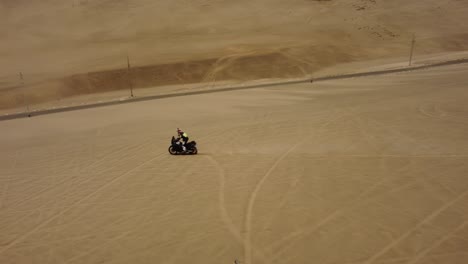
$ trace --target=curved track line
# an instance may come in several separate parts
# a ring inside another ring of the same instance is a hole
[[[300,63],[305,64],[309,66],[313,63],[307,60],[298,58],[286,52],[278,51],[279,54],[296,62],[296,63]],[[308,73],[304,68],[304,67],[299,64],[293,65],[296,67],[300,70],[302,74],[306,76],[309,75],[309,71]]]
[[[282,210],[286,204],[290,195],[292,194],[298,183],[302,180],[304,176],[304,172],[302,173],[293,177],[292,181],[290,180],[288,188],[288,190],[284,192],[284,194],[277,206],[277,212]],[[262,227],[267,228],[271,226],[273,221],[274,221],[274,216],[275,216],[279,213],[272,213],[273,216],[268,220],[266,222]],[[311,194],[311,196],[318,200],[324,200],[318,196],[314,194]]]
[[[63,263],[77,262],[75,261],[83,257],[91,254],[95,252],[101,248],[105,247],[109,244],[118,240],[120,240],[125,237],[132,233],[132,231],[130,230],[113,237],[104,243],[100,245],[89,250],[83,252],[78,255],[75,256],[70,259],[67,260]],[[200,139],[206,138],[211,136],[211,135],[216,133],[217,132],[207,133],[204,137],[200,137]],[[161,156],[167,154],[161,154],[154,158],[153,160]],[[124,219],[129,219],[133,217],[134,216],[130,216]],[[168,214],[172,211],[168,211],[164,214]],[[138,166],[142,166],[145,164],[141,164]],[[148,208],[143,208],[144,211]],[[181,252],[182,248],[178,250]],[[122,219],[118,220],[122,222]],[[174,256],[174,259],[178,257]],[[145,162],[146,163],[150,161]],[[138,168],[133,168],[136,169]],[[126,172],[129,173],[131,172]],[[72,207],[74,206],[69,206]]]
[[[225,224],[230,233],[233,235],[238,242],[243,243],[243,241],[242,236],[241,236],[239,231],[233,223],[231,218],[230,218],[226,208],[225,205],[225,174],[224,170],[221,166],[212,156],[208,155],[209,156],[206,156],[209,161],[215,165],[219,172],[219,183],[220,185],[218,197],[219,201],[218,206],[219,204],[219,210],[221,217],[222,220]]]
[[[110,181],[106,183],[94,191],[82,198],[77,201],[71,206],[64,210],[54,215],[41,223],[21,236],[15,239],[4,247],[0,249],[0,255],[15,245],[21,242],[28,237],[52,221],[56,219],[73,208],[94,195],[99,192],[111,185],[118,180],[126,176],[136,170],[151,162],[165,154],[161,154],[157,156],[147,160],[139,165],[120,175],[116,177]]]
[[[424,116],[428,117],[432,119],[435,119],[441,122],[445,122],[462,124],[466,125],[467,123],[465,118],[460,118],[460,116],[455,115],[441,109],[440,104],[432,103],[434,104],[428,105],[419,105],[418,108],[419,113]]]
[[[407,263],[408,264],[412,264],[416,263],[428,254],[430,251],[439,246],[450,238],[459,231],[466,227],[468,223],[468,221],[465,221],[450,232],[448,233],[433,244],[429,247],[425,249],[425,250],[421,252]]]
[[[405,188],[414,184],[415,183],[411,182],[395,188],[383,194],[379,194],[367,201],[363,200],[367,195],[383,184],[391,180],[392,179],[383,179],[378,182],[374,184],[362,193],[360,194],[348,204],[337,209],[323,219],[318,223],[311,228],[306,231],[306,234],[313,233],[321,227],[325,225],[329,222],[353,208],[360,202],[368,202],[386,194]],[[277,242],[273,244],[269,247],[274,248],[286,242],[299,236],[304,234],[303,230],[291,233]],[[342,115],[329,121],[320,127],[320,130],[324,128],[335,121],[346,116],[346,113]],[[280,255],[282,252],[281,250],[276,252],[276,256]],[[382,160],[386,156],[381,156]],[[352,108],[347,111],[353,110],[355,108]]]
[[[208,155],[207,158],[218,168],[219,172],[219,180],[220,184],[219,195],[219,209],[222,221],[224,222],[226,226],[229,231],[240,244],[244,245],[244,239],[241,235],[239,230],[234,224],[229,216],[228,212],[225,206],[225,172],[221,165],[212,156]],[[263,260],[267,260],[264,253],[260,251],[256,252]]]
[[[202,79],[202,83],[211,83],[211,86],[214,87],[216,80],[217,74],[222,71],[226,69],[234,63],[235,63],[237,59],[256,54],[255,52],[247,52],[249,53],[239,54],[229,55],[219,58],[207,72]]]
[[[352,109],[348,109],[348,111],[341,114],[331,119],[329,119],[317,129],[316,134],[316,140],[321,138],[320,137],[322,136],[323,132],[322,130],[331,124],[332,124],[340,119],[345,117],[345,116],[349,115],[349,110],[351,110]],[[297,236],[296,232],[289,234],[286,238],[281,239],[276,243],[273,244],[269,247],[272,248],[276,246],[274,245],[279,245],[284,241],[286,241]],[[335,217],[335,214],[338,213],[338,210],[328,216],[324,219],[318,224],[320,226],[324,224]],[[295,147],[300,144],[297,144]],[[315,230],[315,229],[316,228],[312,229]]]
[[[256,185],[254,190],[251,194],[249,199],[245,221],[245,230],[246,234],[244,240],[244,261],[248,264],[252,264],[252,251],[251,234],[252,224],[253,208],[259,191],[266,180],[276,168],[281,161],[300,144],[298,143],[292,146],[292,147],[276,160],[274,164],[270,168],[267,172]]]
[[[319,228],[339,216],[351,210],[360,204],[367,204],[379,198],[384,196],[398,191],[412,186],[418,182],[412,181],[404,184],[371,197],[367,196],[380,186],[391,180],[391,179],[386,178],[374,184],[367,189],[352,200],[347,204],[337,209],[329,215],[324,219],[311,228],[306,230],[307,231],[302,230],[291,233],[276,243],[272,244],[272,248],[276,247],[293,239],[302,235],[307,235],[314,232]],[[275,255],[276,256],[280,255],[284,250],[280,251],[277,251]],[[411,164],[406,165],[410,166]]]
[[[412,233],[419,228],[425,224],[431,221],[438,216],[445,210],[463,198],[468,194],[468,190],[466,190],[455,198],[450,201],[439,208],[423,219],[416,225],[405,233],[390,243],[368,259],[362,264],[367,264],[374,263],[375,261],[389,250],[391,249],[400,242],[406,238]]]
[[[399,138],[406,138],[408,141],[413,142],[415,141],[415,137],[413,137],[397,129],[387,125],[381,121],[379,121],[374,118],[368,118],[369,123],[372,122],[373,122],[375,126],[379,126],[389,132],[395,135]],[[430,153],[431,152],[431,148],[430,147],[423,144],[419,144],[419,147],[425,150]]]

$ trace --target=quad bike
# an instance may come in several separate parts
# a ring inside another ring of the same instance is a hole
[[[185,151],[183,150],[182,146],[178,140],[173,136],[171,140],[171,144],[168,149],[169,153],[172,155],[194,155],[198,153],[198,151],[196,146],[196,142],[194,141],[187,142],[185,145],[186,149]]]

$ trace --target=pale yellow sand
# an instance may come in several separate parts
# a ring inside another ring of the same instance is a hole
[[[467,65],[459,65],[428,70],[381,76],[183,97],[99,108],[0,122],[0,263],[233,263],[236,259],[243,263],[321,263],[326,264],[383,263],[465,263],[468,252],[468,120]],[[184,128],[199,145],[200,154],[196,156],[170,156],[167,152],[170,138],[177,127]]]

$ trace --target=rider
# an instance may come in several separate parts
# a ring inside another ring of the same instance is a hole
[[[178,141],[182,143],[181,144],[183,151],[186,151],[186,147],[185,146],[189,139],[188,134],[182,131],[181,129],[177,128],[178,140]]]

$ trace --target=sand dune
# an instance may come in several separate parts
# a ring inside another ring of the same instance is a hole
[[[413,33],[417,36],[415,59],[427,54],[466,50],[468,26],[464,22],[468,9],[466,1],[426,1],[422,2],[354,0],[336,1],[315,1],[295,0],[286,2],[275,0],[235,1],[157,1],[141,0],[137,1],[79,0],[62,1],[52,0],[35,1],[0,1],[0,15],[3,19],[0,25],[0,55],[4,63],[0,63],[0,108],[4,109],[62,99],[72,96],[117,90],[128,89],[130,78],[136,88],[150,87],[173,84],[206,83],[239,80],[253,80],[261,78],[278,78],[301,77],[337,64],[386,58],[407,58]],[[126,72],[128,54],[133,68],[131,75]],[[19,81],[19,72],[23,72],[24,80]]]

